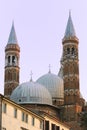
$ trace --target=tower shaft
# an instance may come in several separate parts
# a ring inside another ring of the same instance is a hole
[[[73,39],[66,40],[66,38],[63,42],[63,60],[62,58],[63,62],[62,60],[63,64],[63,71],[64,87],[64,100],[65,104],[74,104],[79,103],[80,96],[79,85],[79,66],[78,51],[78,40],[76,39],[71,40]]]
[[[80,97],[79,84],[79,65],[78,50],[78,45],[79,41],[77,37],[76,36],[75,30],[73,24],[71,16],[71,14],[69,14],[69,18],[67,24],[65,33],[64,37],[62,41],[63,47],[63,54],[62,58],[63,70],[64,88],[64,99],[65,105],[74,104],[80,103],[79,102]]]
[[[11,31],[10,33],[8,42],[5,48],[5,68],[4,83],[4,95],[9,98],[12,92],[19,84],[19,72],[20,70],[19,63],[20,53],[19,55],[20,51],[20,48],[18,44],[17,43],[16,33],[15,32],[14,25],[12,25]]]

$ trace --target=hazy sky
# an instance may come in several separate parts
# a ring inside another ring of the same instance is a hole
[[[5,54],[4,50],[7,43],[12,24],[12,21],[14,21],[15,28],[19,45],[21,49],[20,58],[20,83],[31,80],[30,79],[30,73],[32,69],[33,75],[33,79],[34,81],[44,74],[48,73],[49,68],[49,64],[51,64],[51,72],[57,74],[59,70],[60,66],[60,60],[62,53],[62,39],[64,35],[67,22],[69,14],[69,10],[71,10],[71,14],[76,33],[76,34],[79,39],[79,57],[80,67],[79,65],[80,73],[80,89],[83,96],[87,101],[87,0],[79,1],[81,0],[0,0],[0,93],[4,94],[3,93],[4,87],[4,70],[5,58]]]

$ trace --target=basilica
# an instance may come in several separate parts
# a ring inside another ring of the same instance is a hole
[[[58,73],[58,75],[51,73],[51,72],[50,68],[48,74],[44,74],[40,77],[34,82],[31,77],[30,81],[24,82],[21,84],[19,83],[20,71],[19,61],[20,57],[20,47],[18,43],[14,25],[14,22],[12,25],[11,31],[8,40],[7,44],[5,48],[5,61],[4,82],[4,95],[3,97],[10,102],[16,104],[16,109],[17,107],[19,108],[20,107],[27,110],[27,112],[30,111],[35,114],[39,116],[41,120],[44,120],[40,117],[46,116],[50,118],[49,119],[45,121],[44,128],[40,127],[44,130],[67,130],[71,129],[74,130],[78,130],[76,129],[82,130],[82,129],[79,124],[80,124],[80,117],[79,115],[84,111],[86,111],[86,102],[84,98],[82,96],[80,91],[79,78],[79,48],[78,50],[79,41],[78,37],[76,35],[71,15],[69,12],[69,16],[64,36],[61,42],[62,46],[62,56],[60,60],[60,69]],[[61,122],[60,124],[64,125],[63,129],[58,126],[52,125],[52,127],[50,126],[49,121],[53,119],[57,121],[57,120]],[[22,130],[28,130],[28,128],[25,128],[21,127]],[[27,122],[27,117],[26,120]]]

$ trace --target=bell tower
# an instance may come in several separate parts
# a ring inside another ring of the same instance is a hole
[[[20,51],[20,47],[19,47],[15,31],[14,24],[13,22],[12,26],[8,41],[8,42],[5,48],[5,67],[4,82],[4,95],[9,98],[10,98],[10,96],[12,92],[19,84],[19,73],[20,69],[19,64],[20,53],[19,55]]]
[[[71,16],[71,14],[69,11],[69,16],[67,24],[65,33],[64,37],[62,41],[63,49],[62,63],[63,65],[63,71],[64,87],[64,101],[65,105],[75,104],[79,104],[80,95],[79,84],[79,65],[78,50],[78,45],[79,41],[77,37],[76,36],[75,30],[73,24]]]

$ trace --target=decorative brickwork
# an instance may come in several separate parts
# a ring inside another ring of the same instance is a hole
[[[20,71],[19,64],[19,57],[20,49],[18,45],[19,44],[14,44],[10,45],[12,44],[7,44],[7,45],[5,49],[5,75],[4,84],[5,82],[4,87],[4,94],[6,97],[10,97],[10,96],[12,92],[19,84],[19,69]]]
[[[78,40],[75,38],[76,39],[72,38],[69,41],[68,39],[68,43],[66,39],[63,40],[63,56],[62,61],[63,67],[63,71],[64,87],[64,102],[66,105],[70,104],[74,104],[79,103],[80,96],[79,85],[79,66],[78,51]]]

